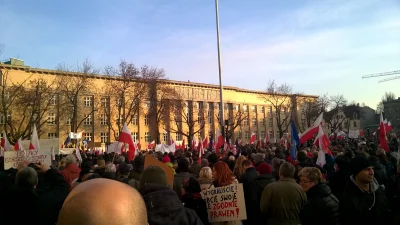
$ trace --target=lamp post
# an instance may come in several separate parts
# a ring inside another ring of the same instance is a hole
[[[220,48],[220,41],[219,22],[218,4],[218,0],[215,0],[215,5],[216,21],[217,41],[218,61],[219,82],[220,90],[220,105],[219,109],[221,113],[220,114],[220,118],[221,130],[222,134],[224,137],[226,136],[224,130],[224,113],[223,94],[222,75],[221,55]]]

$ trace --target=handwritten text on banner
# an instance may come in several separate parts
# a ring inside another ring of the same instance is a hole
[[[25,160],[31,163],[47,163],[45,164],[51,165],[51,150],[42,150],[38,151],[34,150],[26,150],[24,151],[5,151],[4,154],[4,169],[15,168],[17,168],[18,164],[24,161]]]

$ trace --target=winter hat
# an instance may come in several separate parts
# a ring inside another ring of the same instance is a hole
[[[209,163],[207,159],[202,159],[201,161],[201,165],[202,167],[206,167],[209,166]]]
[[[156,184],[164,186],[168,186],[167,178],[165,173],[160,167],[154,166],[148,166],[143,172],[141,175],[139,183],[139,189],[143,188],[146,184]]]
[[[119,164],[117,171],[121,174],[125,175],[130,173],[131,169],[126,163],[123,163]]]
[[[272,174],[272,166],[267,163],[264,162],[262,163],[261,164],[256,167],[258,168],[256,168],[260,175],[271,174]]]
[[[167,155],[162,158],[162,162],[165,163],[171,162],[170,157]]]
[[[264,162],[265,156],[265,154],[261,153],[256,153],[258,154],[253,154],[251,155],[253,160],[254,160],[255,165],[256,164]]]
[[[367,159],[368,158],[362,157],[354,157],[350,162],[350,171],[354,178],[360,171],[361,171],[369,167],[373,167],[373,166],[372,162]]]
[[[191,193],[199,193],[201,192],[201,188],[199,183],[196,178],[192,177],[191,177],[187,179],[186,179],[183,184],[183,188],[184,188],[186,192]]]

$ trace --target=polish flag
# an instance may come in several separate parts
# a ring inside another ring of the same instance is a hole
[[[219,151],[222,146],[224,146],[225,142],[225,141],[224,137],[220,131],[218,131],[217,134],[217,141],[215,146],[215,150],[217,155],[219,154]]]
[[[1,139],[1,147],[5,150],[3,151],[8,151],[12,149],[12,148],[9,142],[6,134],[4,130],[3,132],[3,137]]]
[[[181,145],[181,149],[184,150],[186,149],[185,142],[185,141],[183,138]]]
[[[315,134],[319,132],[319,126],[322,125],[323,119],[323,114],[322,112],[319,116],[309,128],[301,134],[300,139],[300,143],[303,144],[307,141],[312,139],[313,138]]]
[[[264,143],[267,144],[268,143],[270,138],[269,137],[269,131],[266,132],[266,137],[264,139]]]
[[[80,149],[79,149],[78,145],[77,145],[75,153],[76,156],[79,161],[82,162],[82,158],[80,153]]]
[[[174,144],[175,143],[173,139],[171,137],[171,141],[170,145]]]
[[[242,139],[239,139],[238,144],[240,146],[242,146]]]
[[[256,139],[256,134],[257,133],[253,132],[250,138],[250,140],[249,144],[254,144],[254,143]]]
[[[122,131],[120,134],[118,141],[129,145],[128,156],[128,161],[134,160],[133,159],[135,155],[135,151],[136,151],[133,139],[131,133],[128,128],[126,123],[124,123],[124,126]]]
[[[209,144],[208,137],[207,137],[203,140],[202,144],[204,146],[202,146],[204,150],[205,147],[206,149]]]
[[[194,137],[193,137],[191,145],[191,149],[194,150],[195,148],[195,144],[196,142]]]
[[[386,139],[386,133],[383,117],[382,113],[381,112],[380,118],[380,122],[379,139],[379,143],[382,149],[383,148],[387,153],[389,150],[388,143]]]
[[[322,126],[319,126],[319,129],[317,137],[315,138],[314,145],[319,146],[319,148],[325,152],[326,153],[330,155],[332,155],[332,154],[329,149],[329,140],[327,136],[324,132]]]
[[[387,134],[388,133],[393,129],[391,128],[393,128],[390,121],[389,121],[386,126],[385,129]]]
[[[20,137],[17,142],[16,142],[14,146],[14,150],[17,151],[22,150],[22,140]]]
[[[35,124],[34,126],[31,137],[30,143],[29,150],[40,150],[40,148],[38,136],[36,126]]]
[[[203,141],[200,136],[199,141],[199,142],[197,146],[197,149],[200,153],[201,150],[204,154],[204,150]]]
[[[149,150],[153,149],[155,145],[155,141],[153,141],[150,143],[149,144],[147,148]]]

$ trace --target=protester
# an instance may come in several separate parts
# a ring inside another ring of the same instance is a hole
[[[257,168],[252,167],[250,160],[245,160],[242,162],[242,166],[245,171],[245,172],[240,178],[239,182],[243,184],[243,188],[245,201],[246,211],[248,216],[246,221],[243,221],[243,224],[248,225],[255,224],[257,221],[257,210],[259,207],[259,205],[255,205],[253,204],[256,199],[256,194],[253,190],[252,186],[254,185],[253,183],[255,179],[256,179],[258,175],[256,169]]]
[[[280,180],[274,183],[267,185],[264,190],[261,199],[260,206],[261,212],[267,215],[268,219],[268,225],[297,225],[301,223],[299,215],[302,208],[306,202],[306,196],[299,185],[294,180],[295,169],[293,165],[285,161],[281,166],[279,170]]]
[[[148,223],[146,209],[144,202],[140,194],[134,189],[123,183],[106,179],[95,179],[84,182],[73,190],[65,201],[60,213],[57,225],[104,225],[108,224],[119,225],[144,225]],[[125,207],[120,207],[122,205]]]
[[[203,223],[204,225],[208,225],[209,223],[208,218],[207,207],[206,203],[202,198],[200,193],[201,191],[199,182],[193,177],[190,177],[190,178],[184,181],[184,187],[183,194],[181,200],[186,208],[188,208],[194,210],[197,214]]]
[[[349,167],[350,159],[345,155],[340,155],[336,157],[335,162],[335,171],[329,179],[329,187],[330,187],[333,194],[334,195],[340,200],[343,194],[344,190],[345,187],[348,181],[350,181],[350,176]]]
[[[198,159],[198,157],[196,156],[193,157],[193,162],[190,166],[190,173],[191,173],[193,177],[198,178],[199,176],[200,169],[203,167],[199,164]]]
[[[59,166],[63,168],[60,173],[62,174],[65,180],[70,187],[71,188],[72,187],[72,183],[78,179],[81,170],[78,165],[76,158],[72,155],[68,155],[67,157],[63,158],[64,160],[64,162]]]
[[[236,162],[233,172],[236,178],[237,179],[239,180],[241,176],[245,173],[245,170],[242,165],[243,161],[247,159],[246,158],[245,156],[240,156],[236,161]]]
[[[189,162],[187,159],[183,158],[181,158],[178,162],[178,167],[176,171],[176,173],[174,177],[174,184],[173,188],[174,190],[178,195],[180,198],[182,195],[182,190],[184,181],[190,177],[191,177],[191,174],[189,172]]]
[[[325,184],[323,179],[322,174],[318,168],[312,167],[305,167],[299,172],[300,184],[303,190],[307,195],[307,202],[303,207],[300,214],[301,222],[302,225],[318,225],[322,223],[328,225],[339,225],[339,201],[332,193],[328,185]]]
[[[202,167],[199,173],[199,178],[198,180],[200,184],[201,190],[205,190],[207,189],[214,188],[213,182],[212,171],[210,167]]]
[[[340,200],[340,225],[347,225],[358,224],[369,225],[379,225],[390,224],[391,218],[391,212],[390,212],[383,187],[379,185],[374,176],[373,164],[367,158],[358,156],[352,159],[350,163],[350,170],[352,174],[348,183]]]

